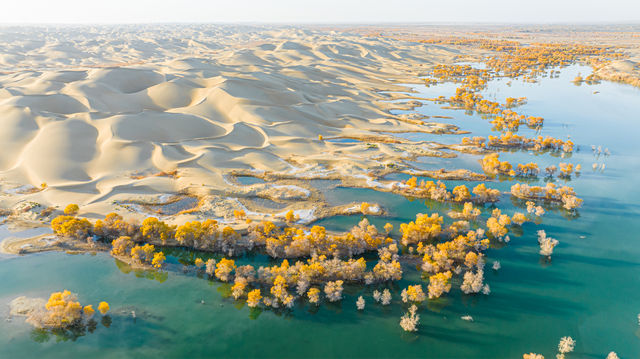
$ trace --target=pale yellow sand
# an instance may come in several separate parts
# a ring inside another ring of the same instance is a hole
[[[397,92],[409,89],[397,84],[417,82],[431,64],[452,62],[458,51],[435,46],[337,33],[296,30],[248,30],[230,27],[185,27],[176,26],[137,30],[132,27],[56,29],[3,29],[0,33],[0,129],[0,207],[11,209],[28,202],[60,208],[69,203],[79,203],[82,216],[97,217],[112,211],[127,212],[116,203],[142,198],[156,198],[164,194],[188,191],[221,199],[242,197],[248,192],[223,177],[232,170],[243,170],[297,173],[301,176],[326,171],[346,176],[365,176],[370,169],[401,161],[405,156],[431,154],[432,143],[412,144],[380,143],[376,148],[360,143],[333,143],[317,139],[343,136],[381,141],[386,131],[456,132],[456,128],[405,116],[393,116],[388,110],[413,108],[410,99],[392,103],[388,100],[403,98]],[[154,175],[175,170],[177,175]],[[46,182],[46,190],[38,190]]]

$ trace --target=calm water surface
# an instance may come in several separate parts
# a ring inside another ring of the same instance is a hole
[[[561,77],[533,83],[493,81],[483,95],[504,102],[505,97],[528,96],[528,103],[517,112],[546,118],[541,134],[566,139],[569,135],[579,148],[570,158],[523,152],[501,153],[500,158],[517,163],[538,162],[541,168],[560,162],[582,163],[582,175],[568,182],[585,201],[576,218],[557,211],[548,211],[541,224],[525,223],[522,233],[513,233],[509,245],[487,250],[488,265],[485,278],[491,289],[490,296],[468,296],[460,293],[458,279],[447,297],[421,305],[419,332],[405,334],[397,324],[406,307],[400,301],[399,290],[421,281],[418,271],[405,267],[405,279],[395,284],[394,303],[388,308],[373,304],[372,288],[346,287],[343,302],[316,307],[301,302],[291,312],[255,311],[228,298],[230,287],[177,269],[162,273],[133,272],[107,255],[48,253],[24,257],[0,256],[0,313],[7,318],[9,300],[21,295],[46,297],[49,293],[65,288],[77,293],[82,303],[110,302],[112,310],[110,327],[99,324],[94,332],[75,338],[40,335],[18,318],[0,321],[0,358],[45,358],[317,357],[514,358],[533,351],[554,358],[559,337],[570,335],[577,341],[576,350],[566,358],[604,358],[609,351],[616,351],[621,358],[640,358],[640,328],[637,317],[640,312],[640,122],[640,89],[612,83],[576,86],[570,82],[579,72],[587,76],[590,69],[576,65],[563,69]],[[389,209],[390,217],[371,220],[379,226],[388,221],[396,225],[414,219],[417,212],[447,211],[451,206],[367,190],[337,188],[329,194],[331,202],[377,201]],[[441,109],[439,105],[428,101],[419,111],[429,115],[453,116],[452,120],[438,118],[484,137],[491,132],[488,120],[459,111]],[[424,168],[468,168],[479,171],[478,156],[465,155],[455,159],[421,158],[418,164]],[[560,241],[550,262],[540,261],[536,233],[539,228]],[[336,217],[318,223],[342,231],[357,223],[360,217]],[[455,86],[446,85],[416,88],[425,97],[454,94]],[[458,143],[461,136],[409,134],[408,139]],[[170,268],[180,268],[179,261],[189,261],[193,254],[173,252]],[[497,206],[510,215],[518,209],[506,194]],[[242,263],[269,264],[264,255],[241,259]],[[608,148],[612,156],[595,156],[590,145]],[[507,191],[514,182],[497,180],[489,186]],[[361,294],[368,303],[363,313],[356,310],[355,300]],[[498,272],[488,268],[496,259],[503,265]],[[592,163],[607,164],[604,170],[592,171]],[[536,131],[521,127],[520,134],[534,135]],[[473,323],[460,319],[471,314]],[[545,185],[542,177],[533,184]],[[448,181],[447,186],[466,182]],[[0,236],[11,235],[2,229]]]

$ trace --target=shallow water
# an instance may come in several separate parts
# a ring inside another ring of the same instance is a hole
[[[405,310],[398,295],[402,288],[420,281],[419,273],[406,267],[404,279],[395,284],[394,303],[387,308],[372,304],[372,289],[345,288],[345,299],[339,304],[323,304],[318,308],[301,302],[291,312],[253,311],[227,297],[229,286],[177,270],[161,274],[130,271],[107,255],[49,253],[20,257],[1,257],[2,289],[0,293],[0,313],[6,317],[8,301],[20,295],[45,297],[50,293],[64,288],[77,292],[82,303],[110,302],[113,314],[110,328],[99,325],[93,333],[68,341],[53,337],[47,340],[34,336],[31,328],[19,319],[0,322],[0,358],[46,357],[51,358],[88,357],[98,358],[197,357],[323,357],[520,358],[524,352],[539,352],[552,359],[560,337],[569,335],[577,341],[576,350],[566,358],[604,358],[612,349],[622,358],[640,358],[640,328],[637,316],[640,311],[640,147],[637,143],[640,89],[612,83],[576,86],[571,81],[579,71],[586,76],[589,68],[574,66],[563,69],[561,76],[531,84],[513,80],[508,87],[505,80],[492,82],[483,95],[498,98],[528,96],[528,102],[516,111],[546,118],[542,134],[566,139],[569,134],[579,149],[569,158],[523,152],[501,153],[500,158],[515,162],[536,161],[542,167],[560,162],[582,163],[582,174],[568,182],[585,201],[578,218],[567,218],[559,211],[548,211],[541,224],[525,223],[521,236],[513,235],[508,246],[487,250],[488,265],[498,259],[503,267],[498,271],[486,270],[486,282],[492,287],[490,296],[463,296],[457,280],[448,296],[420,306],[421,320],[418,333],[403,333],[397,322]],[[333,202],[367,201],[380,203],[389,210],[389,218],[371,218],[377,226],[389,221],[395,225],[414,219],[417,212],[447,211],[451,206],[366,190],[337,188],[330,194]],[[443,109],[429,101],[419,110],[429,115],[453,116],[453,120],[435,119],[455,124],[482,137],[490,133],[489,121],[461,111]],[[454,161],[431,158],[419,159],[424,165],[452,169],[462,166],[478,170],[477,156],[467,155]],[[550,263],[541,261],[535,232],[540,229],[560,241]],[[329,218],[318,223],[332,229],[346,229],[360,221],[359,216]],[[424,97],[449,96],[446,85],[416,88]],[[411,134],[412,139],[459,142],[458,136]],[[518,207],[505,195],[496,206],[511,215]],[[497,181],[489,186],[507,192],[514,181]],[[594,156],[591,145],[609,149],[612,156]],[[363,313],[356,310],[355,300],[362,294],[368,304]],[[192,260],[189,253],[168,259],[174,265]],[[241,260],[263,265],[269,262],[263,255]],[[606,164],[604,171],[590,169],[593,162]],[[534,131],[521,127],[520,134],[533,135]],[[129,314],[132,309],[138,313],[135,322]],[[460,319],[471,314],[473,323]],[[545,184],[542,177],[533,184]],[[447,185],[467,182],[446,181]]]
[[[256,177],[244,176],[239,176],[235,178],[240,184],[245,185],[261,184],[266,183],[265,181],[261,179]]]
[[[348,144],[361,143],[361,141],[357,139],[347,138],[336,138],[332,139],[328,139],[325,141],[329,142],[336,143]]]

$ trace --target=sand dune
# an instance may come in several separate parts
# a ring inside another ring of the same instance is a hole
[[[442,131],[442,126],[412,124],[388,112],[392,109],[408,109],[412,106],[388,102],[409,89],[397,84],[416,82],[430,63],[452,61],[457,52],[434,46],[326,32],[218,27],[160,27],[152,28],[50,28],[42,41],[23,28],[4,28],[0,34],[0,65],[4,74],[0,75],[0,143],[0,176],[2,180],[0,204],[7,209],[26,199],[47,206],[62,206],[72,201],[80,204],[84,213],[103,214],[116,209],[114,201],[197,188],[197,192],[233,194],[237,187],[224,180],[224,174],[236,169],[284,171],[295,169],[292,159],[347,175],[362,175],[370,165],[398,159],[389,149],[320,141],[317,135],[367,137],[386,131]],[[28,184],[38,189],[45,182],[46,190],[13,193],[12,188]],[[151,176],[161,171],[170,172],[177,170],[178,176]]]

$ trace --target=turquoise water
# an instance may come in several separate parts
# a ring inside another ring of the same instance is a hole
[[[573,66],[564,69],[560,77],[532,84],[513,81],[508,87],[505,80],[492,82],[483,95],[498,98],[528,96],[528,103],[518,108],[519,112],[546,118],[542,134],[566,139],[569,134],[579,149],[569,158],[523,152],[501,153],[500,158],[514,162],[537,161],[541,167],[560,162],[582,163],[582,174],[568,182],[585,201],[576,218],[550,209],[541,224],[525,223],[522,233],[511,234],[511,242],[502,248],[491,248],[486,252],[489,264],[498,259],[503,266],[498,272],[487,269],[484,280],[492,287],[490,296],[470,296],[460,293],[458,279],[447,297],[423,303],[419,310],[421,318],[418,333],[403,333],[397,322],[406,308],[400,301],[400,289],[421,281],[418,272],[406,266],[403,280],[395,284],[394,302],[388,308],[373,304],[372,288],[347,287],[342,303],[322,304],[319,308],[300,302],[291,312],[255,311],[228,298],[229,286],[204,279],[200,273],[180,271],[179,259],[186,263],[194,257],[187,252],[170,258],[170,270],[163,273],[132,272],[107,255],[47,253],[23,257],[1,256],[0,314],[6,318],[9,300],[21,295],[46,297],[49,293],[65,288],[77,293],[82,303],[110,302],[112,310],[110,327],[99,324],[94,332],[75,338],[41,337],[19,318],[0,322],[0,358],[56,358],[299,357],[515,358],[535,351],[553,359],[560,336],[571,336],[577,341],[576,350],[566,358],[604,358],[609,351],[616,351],[621,358],[640,358],[640,244],[640,147],[637,143],[640,89],[612,83],[576,86],[571,81],[578,72],[588,75],[588,68]],[[330,195],[332,202],[368,201],[381,203],[390,211],[389,218],[371,218],[375,224],[408,222],[419,212],[447,211],[451,206],[369,190],[337,188]],[[421,111],[429,115],[453,116],[454,120],[440,119],[482,136],[490,134],[490,124],[479,116],[442,108],[428,101]],[[457,169],[463,162],[466,168],[479,170],[478,156],[466,155],[451,161],[429,158],[418,160],[426,167]],[[551,262],[541,261],[535,232],[540,228],[559,241]],[[336,217],[317,223],[341,231],[357,223],[361,217]],[[412,139],[459,143],[459,136],[410,134]],[[446,94],[446,85],[415,89],[428,98]],[[510,215],[519,207],[505,195],[497,206]],[[488,186],[507,191],[514,182],[497,180]],[[356,311],[355,300],[362,294],[368,304],[363,312]],[[611,156],[595,156],[590,145],[609,149]],[[270,261],[262,255],[240,260],[264,265]],[[606,164],[604,171],[590,169],[593,162]],[[534,131],[521,127],[521,134],[533,135]],[[460,319],[471,314],[473,323]],[[133,309],[137,313],[135,321],[130,314]],[[543,177],[533,183],[543,185]],[[450,185],[467,182],[446,181]]]

